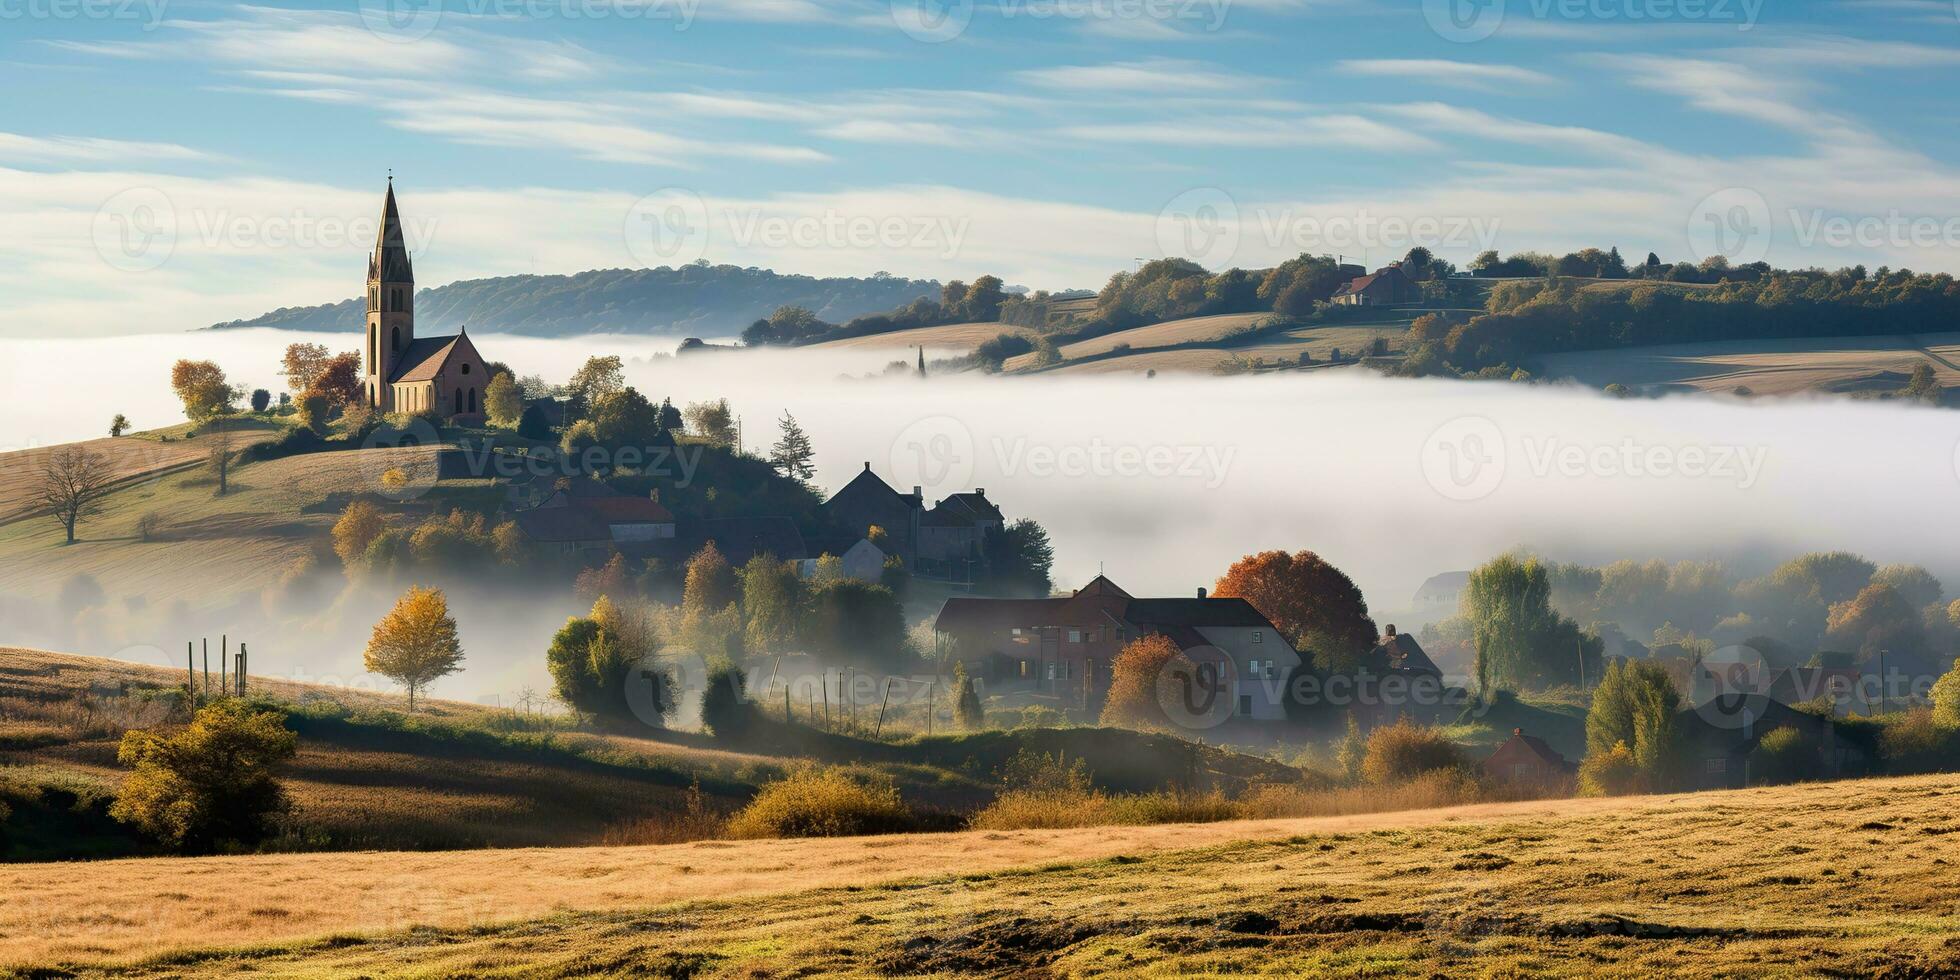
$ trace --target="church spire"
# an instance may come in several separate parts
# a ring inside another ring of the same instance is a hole
[[[388,283],[413,283],[413,274],[390,175],[376,242],[370,265],[370,280]]]

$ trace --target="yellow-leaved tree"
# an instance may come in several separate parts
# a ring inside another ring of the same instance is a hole
[[[463,659],[455,621],[449,614],[444,593],[436,588],[412,586],[375,626],[364,656],[366,670],[396,680],[407,689],[410,711],[414,711],[416,695],[432,681],[457,671]]]

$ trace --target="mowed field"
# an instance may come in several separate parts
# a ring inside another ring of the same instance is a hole
[[[228,494],[218,497],[214,478],[201,466],[137,481],[102,498],[100,512],[81,521],[76,544],[64,545],[62,528],[51,517],[35,516],[0,525],[0,592],[35,599],[50,599],[75,575],[90,575],[111,595],[142,595],[151,606],[182,600],[192,608],[226,602],[242,591],[258,591],[322,541],[338,515],[303,510],[335,493],[375,492],[380,474],[395,465],[414,473],[433,468],[434,447],[401,447],[314,453],[237,466],[231,471]],[[134,531],[139,518],[154,512],[164,530],[147,542]],[[24,481],[10,478],[0,485],[13,485]],[[208,448],[192,442],[200,456]]]
[[[181,426],[173,430],[171,441],[160,441],[155,433],[132,434],[117,438],[101,438],[72,444],[107,457],[113,478],[126,484],[201,461],[209,455],[211,438],[182,438],[181,434],[189,427]],[[0,496],[0,524],[11,522],[45,507],[35,494],[39,476],[56,446],[0,452]],[[248,430],[233,433],[233,445],[238,448],[270,438],[277,433],[269,430]]]
[[[1501,804],[1364,816],[1087,830],[996,832],[626,848],[164,859],[0,868],[0,964],[98,975],[549,976],[1190,976],[1949,976],[1960,970],[1960,919],[1954,916],[1953,863],[1960,860],[1960,777],[1943,775],[1672,796]]]
[[[825,342],[811,346],[818,349],[908,349],[922,345],[931,351],[967,353],[1001,333],[1032,333],[1024,328],[997,322],[979,322],[916,328]]]
[[[1960,332],[1934,335],[1737,341],[1565,353],[1543,357],[1547,377],[1570,377],[1594,387],[1617,383],[1636,389],[1730,391],[1742,386],[1759,395],[1792,394],[1812,391],[1850,393],[1898,388],[1917,363],[1932,362],[1941,385],[1960,386]]]
[[[1113,357],[1100,357],[1047,369],[1044,373],[1081,374],[1109,374],[1159,372],[1211,373],[1219,362],[1233,356],[1295,362],[1303,351],[1318,361],[1325,361],[1337,349],[1347,355],[1365,348],[1377,338],[1387,339],[1393,349],[1400,349],[1410,317],[1395,316],[1369,323],[1295,327],[1244,343],[1208,345],[1172,350],[1147,350],[1142,343],[1131,343],[1136,352]],[[1109,350],[1134,331],[1125,331],[1095,339],[1112,341],[1103,350]],[[1163,324],[1139,330],[1154,330],[1170,324]]]

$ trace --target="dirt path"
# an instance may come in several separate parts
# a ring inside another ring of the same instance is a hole
[[[1395,813],[1206,824],[1010,832],[974,832],[821,840],[710,842],[646,847],[526,849],[420,853],[374,852],[0,865],[0,968],[23,963],[122,961],[189,947],[204,948],[428,925],[454,927],[535,918],[561,911],[642,908],[683,901],[764,894],[1188,849],[1242,840],[1436,825],[1546,820],[1596,812],[1708,806],[1720,793],[1681,797],[1538,801]]]

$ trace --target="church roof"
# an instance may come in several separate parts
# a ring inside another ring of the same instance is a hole
[[[370,261],[369,278],[388,283],[413,283],[413,273],[391,180],[390,178],[376,242]]]
[[[464,332],[456,335],[414,339],[398,356],[396,373],[389,383],[415,382],[432,380],[436,377],[452,354],[460,345],[469,343]]]

